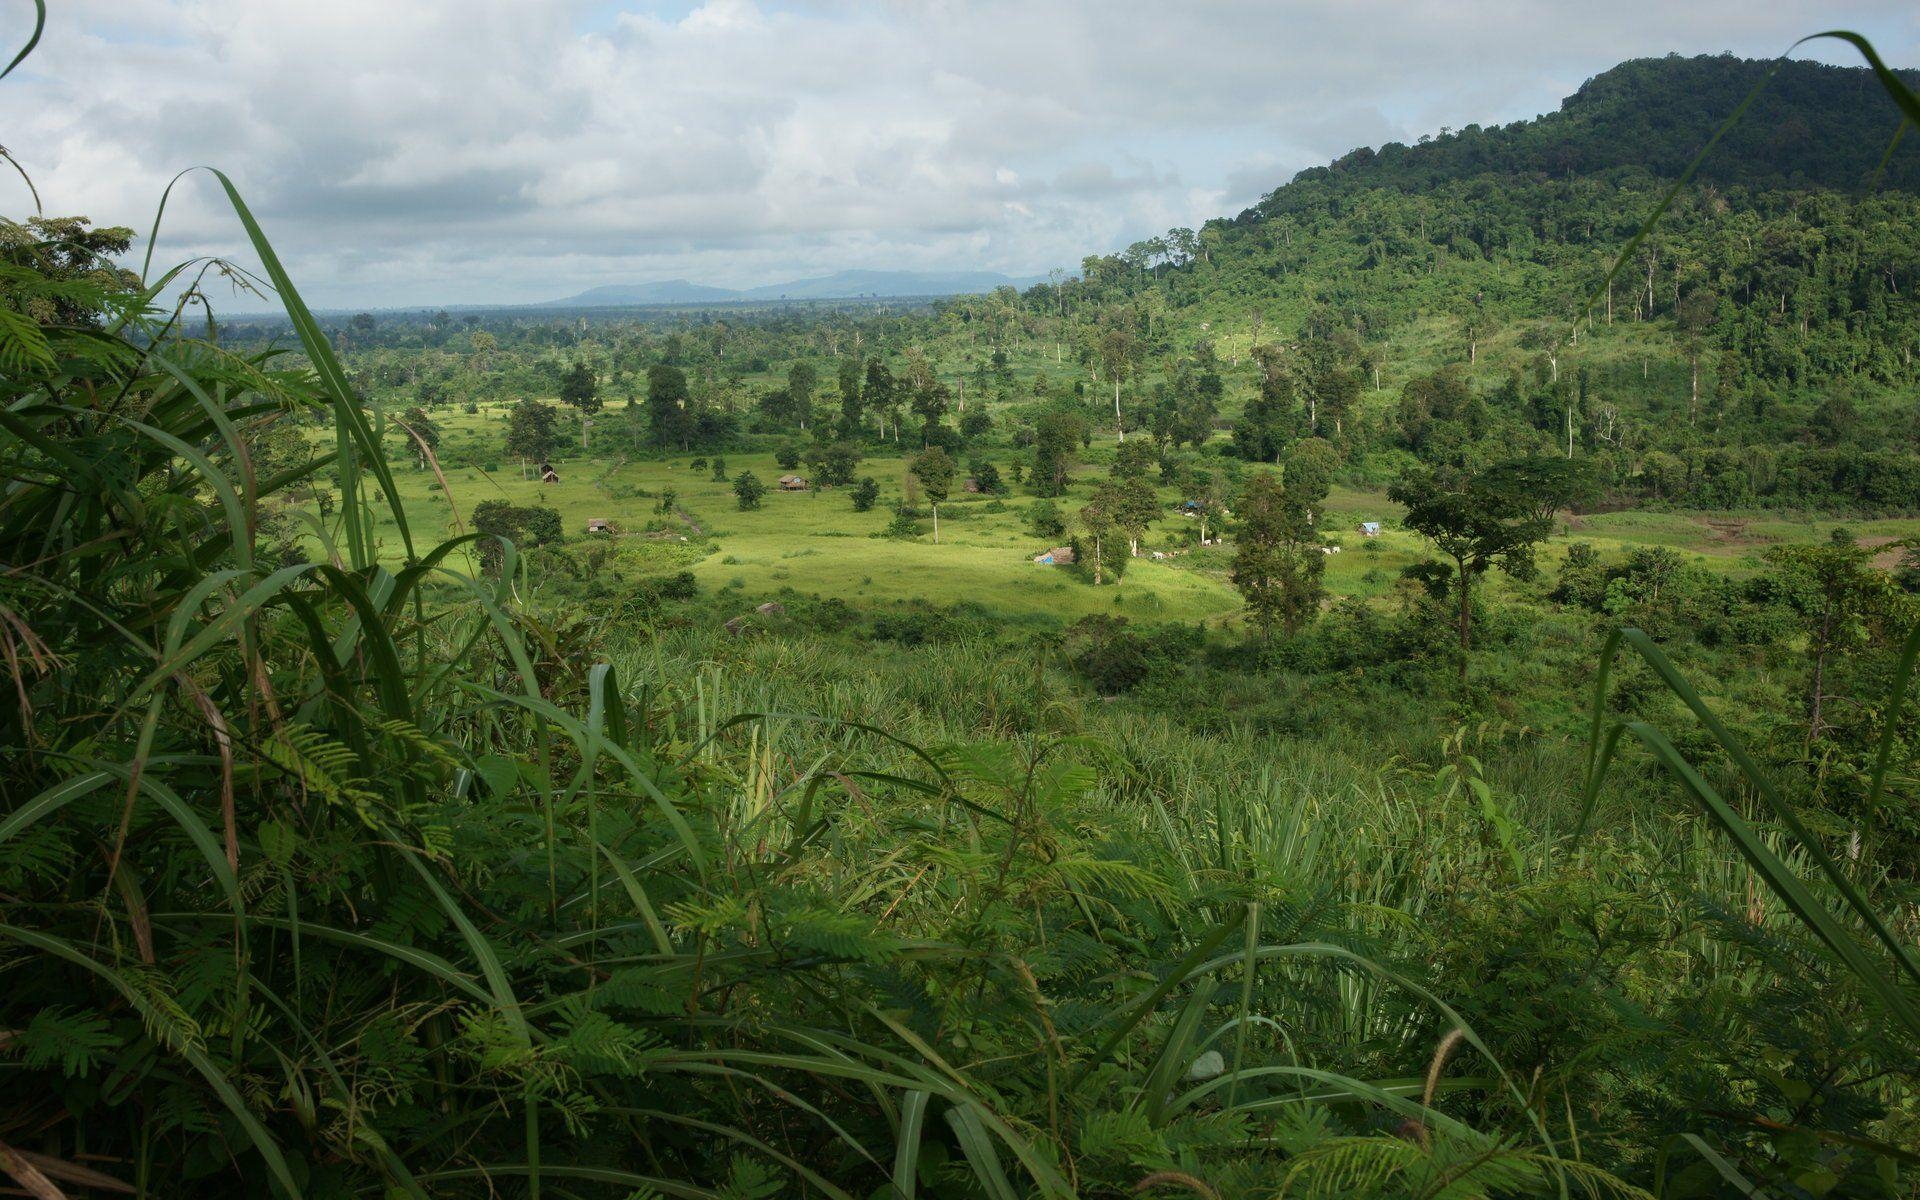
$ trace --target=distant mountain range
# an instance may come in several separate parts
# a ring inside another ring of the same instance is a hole
[[[538,307],[563,308],[844,299],[867,297],[911,297],[985,293],[1005,285],[1023,289],[1041,281],[1040,277],[1016,278],[992,272],[970,271],[938,272],[849,270],[823,276],[795,280],[742,290],[710,286],[681,279],[635,284],[602,285],[569,297],[545,302]]]

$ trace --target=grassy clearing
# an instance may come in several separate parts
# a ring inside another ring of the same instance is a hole
[[[860,466],[881,485],[881,500],[869,513],[854,513],[845,489],[767,494],[759,511],[738,511],[730,484],[689,466],[693,456],[640,460],[599,453],[557,460],[561,482],[541,485],[498,454],[503,409],[446,416],[441,458],[454,501],[450,507],[433,474],[401,459],[393,463],[400,498],[414,526],[441,537],[457,532],[455,517],[487,498],[557,508],[570,539],[584,541],[589,518],[610,518],[620,531],[612,539],[634,557],[634,575],[690,568],[703,587],[756,599],[787,590],[865,605],[974,603],[1017,617],[1072,618],[1098,611],[1148,621],[1235,623],[1240,605],[1227,579],[1232,547],[1197,547],[1191,521],[1170,511],[1183,497],[1170,487],[1158,489],[1169,513],[1152,531],[1118,587],[1093,589],[1071,571],[1036,565],[1030,559],[1051,543],[1033,533],[1024,516],[1032,499],[1019,491],[1000,499],[957,495],[943,506],[939,545],[927,533],[908,541],[884,536],[894,508],[907,492],[907,458],[883,451]],[[1764,569],[1757,556],[1768,544],[1817,544],[1842,525],[1870,543],[1920,535],[1917,519],[1853,520],[1702,513],[1627,511],[1570,517],[1561,536],[1542,546],[1542,561],[1552,568],[1572,541],[1586,541],[1608,555],[1650,546],[1671,548],[1720,573],[1743,575]],[[1392,591],[1401,570],[1429,554],[1422,539],[1396,527],[1398,511],[1381,490],[1339,487],[1330,495],[1323,526],[1342,551],[1330,556],[1325,580],[1332,597],[1378,598]],[[727,455],[729,474],[751,469],[769,484],[784,472],[769,453]],[[384,555],[397,561],[397,528],[389,512],[375,526]],[[1076,469],[1082,480],[1104,471],[1105,443],[1096,440],[1092,462]],[[676,515],[659,514],[658,499],[669,488],[676,496]],[[1368,539],[1356,531],[1361,521],[1382,521],[1384,533]],[[1163,562],[1146,556],[1155,548],[1178,553]],[[670,550],[659,542],[685,537],[686,550]],[[1080,501],[1071,494],[1059,503],[1070,514]],[[987,452],[1004,462],[1007,451]]]

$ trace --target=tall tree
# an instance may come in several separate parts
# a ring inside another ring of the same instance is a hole
[[[1112,498],[1108,485],[1102,484],[1082,507],[1077,515],[1077,524],[1092,540],[1093,584],[1097,587],[1103,583],[1103,553],[1104,543],[1115,527],[1110,505]]]
[[[528,398],[516,404],[511,413],[506,441],[506,452],[521,462],[524,478],[530,463],[544,462],[551,454],[558,440],[556,415],[550,405]]]
[[[1247,404],[1233,430],[1234,450],[1239,457],[1251,462],[1274,463],[1284,449],[1301,432],[1293,379],[1276,346],[1254,346],[1253,355],[1260,370],[1259,392]]]
[[[1084,423],[1077,414],[1057,409],[1041,413],[1035,425],[1034,464],[1030,485],[1035,494],[1045,498],[1065,495],[1076,449],[1080,442]]]
[[[1820,741],[1828,729],[1829,674],[1835,659],[1869,646],[1888,616],[1902,608],[1903,595],[1890,574],[1870,566],[1876,550],[1861,546],[1843,531],[1835,530],[1836,536],[1823,545],[1769,547],[1763,557],[1779,570],[1806,625],[1808,670],[1806,747]]]
[[[1450,583],[1457,601],[1458,669],[1461,682],[1465,682],[1471,645],[1472,596],[1475,581],[1496,565],[1516,579],[1531,579],[1535,572],[1534,547],[1552,533],[1554,511],[1585,493],[1589,477],[1581,464],[1569,459],[1534,457],[1506,461],[1476,473],[1459,468],[1425,468],[1412,470],[1388,490],[1389,499],[1406,506],[1405,525],[1426,537],[1451,563]]]
[[[927,496],[933,515],[933,542],[938,545],[939,519],[939,504],[947,498],[956,473],[955,463],[943,448],[934,446],[923,451],[913,462],[910,469]]]
[[[1160,506],[1151,475],[1156,457],[1155,448],[1145,439],[1136,437],[1132,442],[1123,442],[1117,449],[1110,475],[1112,498],[1109,509],[1115,524],[1128,539],[1130,557],[1139,555],[1139,545],[1148,525],[1160,515]]]
[[[899,402],[895,380],[885,361],[874,355],[867,360],[861,397],[861,402],[866,411],[879,415],[882,420],[881,438],[886,439],[886,423],[891,421],[894,426],[894,441],[898,441],[898,422],[894,415]]]
[[[680,368],[663,363],[656,363],[648,369],[647,409],[653,445],[664,449],[687,445],[693,421],[690,411],[691,396],[686,375]]]
[[[1264,640],[1269,640],[1276,623],[1291,637],[1315,617],[1324,598],[1325,547],[1318,531],[1319,514],[1331,484],[1331,466],[1322,441],[1311,439],[1298,445],[1288,456],[1283,476],[1261,471],[1252,477],[1241,495],[1235,558],[1230,574]]]
[[[789,367],[787,379],[787,390],[793,410],[802,429],[806,429],[812,418],[813,394],[818,381],[816,368],[810,363],[800,359]]]
[[[408,408],[401,418],[401,424],[415,453],[419,469],[426,469],[430,455],[436,451],[441,439],[441,432],[425,409],[417,405]]]
[[[843,438],[854,439],[861,434],[863,426],[863,405],[860,364],[852,359],[845,359],[838,366],[838,387],[840,395],[840,433]]]
[[[1235,551],[1229,578],[1242,597],[1249,615],[1264,641],[1270,640],[1274,625],[1279,622],[1286,605],[1281,582],[1287,571],[1281,552],[1284,497],[1280,477],[1264,470],[1253,473],[1241,492],[1235,541]]]
[[[562,377],[559,392],[562,401],[581,413],[582,449],[588,448],[588,430],[592,416],[603,407],[599,395],[597,378],[593,369],[585,361],[577,361]]]
[[[1121,405],[1121,383],[1131,372],[1139,351],[1138,342],[1131,330],[1113,327],[1103,334],[1099,347],[1100,361],[1113,386],[1113,398],[1117,440],[1125,442],[1125,428]]]

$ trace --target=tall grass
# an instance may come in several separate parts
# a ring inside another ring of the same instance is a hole
[[[1287,1107],[1389,1110],[1523,1178],[1566,1177],[1550,1133],[1526,1153],[1440,1112],[1410,1086],[1311,1065],[1263,1033],[1300,980],[1316,980],[1334,1004],[1349,977],[1400,991],[1453,1027],[1450,1009],[1326,935],[1333,904],[1274,890],[1288,838],[1216,831],[1217,865],[1187,871],[1155,805],[1183,788],[1145,729],[1110,747],[1080,735],[1067,699],[964,647],[877,695],[830,683],[814,649],[787,645],[764,673],[732,672],[646,644],[617,665],[588,654],[514,599],[512,546],[498,582],[444,568],[471,538],[415,545],[369,418],[233,182],[213,172],[299,335],[299,370],[189,337],[157,300],[184,268],[128,292],[12,268],[10,286],[80,304],[91,321],[5,324],[0,634],[15,701],[3,718],[8,966],[7,1170],[19,1181],[117,1179],[135,1193],[421,1194],[897,1194],[1065,1195],[1126,1185],[1209,1129],[1234,1128],[1248,1176],[1275,1172],[1254,1116]],[[330,563],[268,561],[261,529],[316,486],[337,490]],[[255,468],[263,433],[280,421],[331,427],[329,452],[269,476]],[[1218,1030],[1220,1008],[1235,1012],[1233,1069],[1173,1093]],[[406,546],[401,568],[381,567],[368,533],[381,495]],[[1420,1022],[1390,1014],[1348,1032],[1399,1037],[1418,1061]],[[973,736],[950,741],[959,696],[983,696],[964,716]],[[1216,1003],[1218,976],[1238,974],[1238,1004]],[[1121,808],[1139,814],[1131,834],[1106,822]]]

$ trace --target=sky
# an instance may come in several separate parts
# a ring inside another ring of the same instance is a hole
[[[1920,6],[1909,0],[1611,0],[1237,0],[1184,4],[1168,0],[716,0],[660,4],[599,0],[70,0],[53,4],[40,48],[0,89],[0,140],[31,176],[50,215],[80,214],[147,233],[171,179],[197,165],[224,169],[261,222],[311,305],[336,308],[518,303],[561,297],[593,286],[678,278],[741,288],[845,269],[986,270],[1036,276],[1165,230],[1240,211],[1296,172],[1356,147],[1550,112],[1586,79],[1623,59],[1677,52],[1776,56],[1799,36],[1838,25],[1867,33],[1895,66],[1920,65]],[[210,175],[195,171],[173,188],[153,258],[163,266],[206,255],[251,264],[244,234]],[[4,0],[0,29],[11,46],[25,41],[32,4]],[[1829,42],[1797,56],[1854,64],[1856,52]],[[31,211],[25,186],[9,180],[5,214]],[[214,286],[230,312],[260,307]]]

